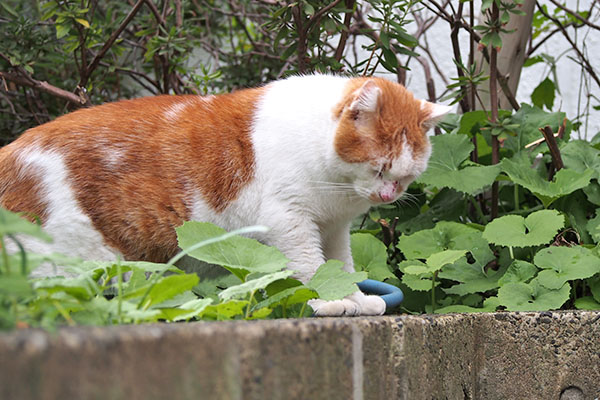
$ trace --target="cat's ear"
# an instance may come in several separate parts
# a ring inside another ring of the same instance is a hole
[[[447,114],[452,110],[452,107],[439,104],[433,103],[423,100],[421,100],[421,109],[426,111],[426,116],[424,121],[422,122],[424,127],[428,129],[434,126]]]
[[[355,92],[355,97],[353,101],[350,106],[350,110],[356,112],[376,112],[378,100],[381,93],[381,90],[373,80],[367,80],[362,86],[362,87]]]

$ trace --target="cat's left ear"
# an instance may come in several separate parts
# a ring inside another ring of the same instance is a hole
[[[377,85],[374,80],[367,80],[362,86],[362,87],[355,92],[355,97],[353,101],[350,106],[350,110],[356,112],[375,112],[377,108],[378,101],[381,93],[381,89]]]
[[[452,107],[439,104],[432,103],[421,99],[421,109],[426,111],[426,116],[423,122],[423,126],[428,129],[433,127],[447,114],[452,110]]]

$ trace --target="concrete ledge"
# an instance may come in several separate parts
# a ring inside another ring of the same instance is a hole
[[[545,312],[541,313],[507,313],[294,320],[174,324],[96,328],[65,328],[53,334],[32,330],[0,335],[0,399],[9,399],[358,399],[600,399],[600,312]]]

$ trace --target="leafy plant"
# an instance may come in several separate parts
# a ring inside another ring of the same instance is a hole
[[[188,222],[177,230],[179,245],[186,249],[165,264],[123,261],[117,262],[91,262],[55,254],[42,256],[21,251],[10,255],[5,244],[7,238],[18,244],[18,235],[31,235],[46,240],[50,239],[39,226],[0,208],[0,234],[2,238],[2,259],[0,263],[0,329],[30,326],[39,326],[50,329],[62,324],[83,324],[104,325],[161,321],[174,322],[195,319],[248,319],[284,316],[302,316],[308,314],[307,301],[314,298],[329,300],[339,299],[358,290],[356,283],[366,278],[366,272],[348,273],[342,270],[342,262],[330,261],[321,266],[306,285],[290,277],[294,272],[285,269],[287,259],[276,249],[237,235],[265,229],[261,227],[252,227],[229,233],[209,223]],[[223,273],[218,279],[200,281],[197,273],[186,273],[173,265],[185,255],[204,262],[218,264]],[[59,265],[72,277],[61,276],[42,279],[28,278],[29,273],[43,262]]]

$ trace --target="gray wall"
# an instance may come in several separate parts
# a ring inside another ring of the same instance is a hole
[[[65,328],[53,334],[31,330],[0,335],[0,399],[11,399],[382,399],[592,399],[600,397],[600,312],[545,312],[541,313],[510,313],[354,318],[172,324],[99,328]]]

